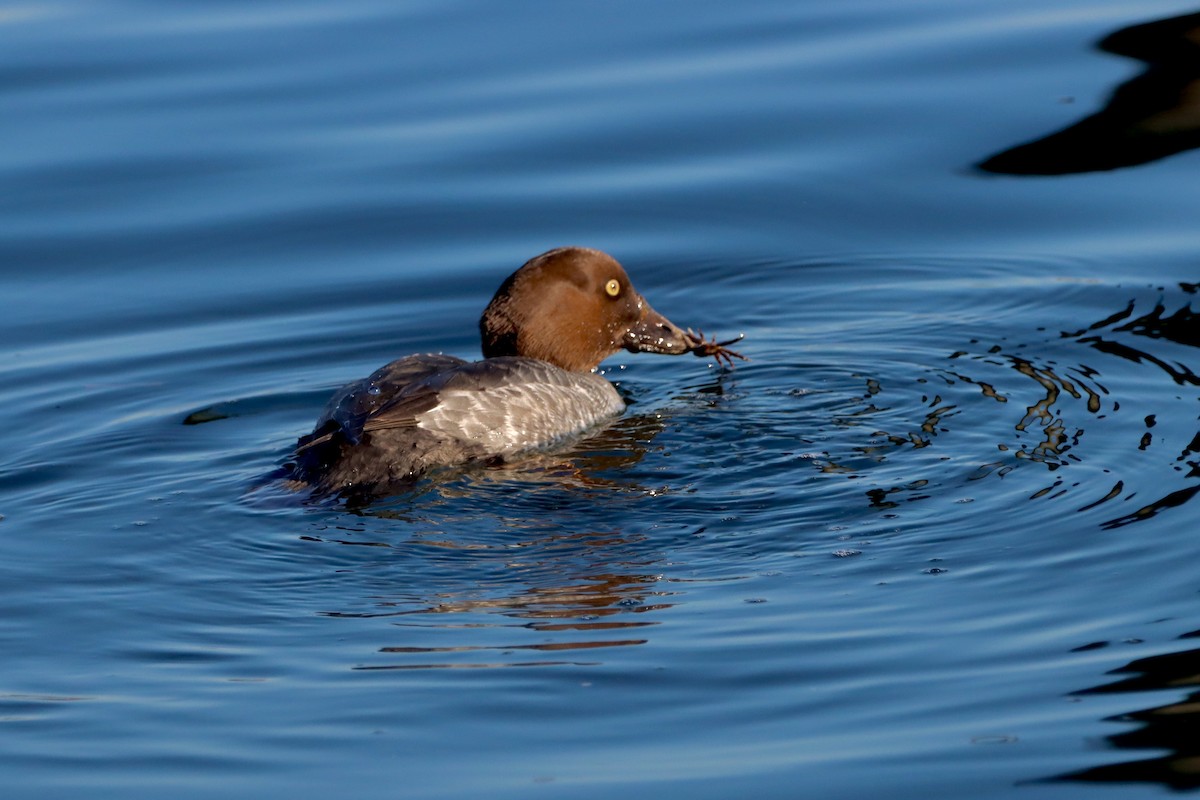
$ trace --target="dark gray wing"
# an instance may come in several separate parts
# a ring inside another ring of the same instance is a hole
[[[365,378],[346,385],[331,398],[311,434],[300,439],[298,450],[303,450],[330,440],[333,435],[340,433],[352,444],[359,442],[368,422],[387,409],[394,409],[389,416],[395,424],[390,426],[415,425],[415,416],[436,404],[436,395],[418,391],[410,394],[407,404],[400,401],[408,391],[440,373],[467,364],[462,358],[439,354],[422,354],[408,356],[389,363]]]

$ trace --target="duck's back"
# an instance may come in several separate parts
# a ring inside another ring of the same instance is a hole
[[[620,412],[625,405],[609,382],[597,374],[568,371],[535,359],[505,356],[471,363],[445,355],[414,355],[392,362],[366,378],[346,386],[333,397],[313,432],[298,443],[295,473],[301,480],[331,490],[343,491],[408,481],[435,466],[511,456],[520,452],[550,446]]]

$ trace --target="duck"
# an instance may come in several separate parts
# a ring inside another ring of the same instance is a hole
[[[310,433],[298,439],[289,468],[292,482],[326,495],[371,496],[411,484],[432,469],[476,463],[500,464],[531,452],[549,450],[619,415],[627,405],[615,388],[597,369],[602,361],[620,351],[711,356],[720,364],[746,358],[727,347],[742,337],[722,343],[676,325],[655,310],[634,287],[622,265],[609,254],[582,246],[554,248],[527,261],[501,284],[479,319],[483,360],[469,361],[446,354],[414,354],[392,361],[365,377],[335,392]]]

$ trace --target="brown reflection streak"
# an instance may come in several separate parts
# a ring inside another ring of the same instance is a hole
[[[1032,424],[1037,423],[1045,437],[1030,449],[1020,448],[1014,453],[1016,458],[1028,458],[1053,464],[1059,463],[1064,453],[1069,449],[1067,429],[1064,421],[1053,414],[1051,409],[1058,401],[1062,391],[1074,398],[1081,399],[1086,393],[1088,410],[1095,414],[1100,407],[1100,396],[1084,384],[1077,384],[1057,374],[1048,367],[1038,367],[1028,360],[1013,356],[1007,356],[1008,364],[1019,373],[1035,381],[1045,390],[1045,395],[1026,408],[1026,413],[1014,429],[1024,433]],[[959,380],[979,386],[983,394],[1000,402],[1007,402],[1009,398],[996,392],[992,385],[972,379],[959,373],[953,373]],[[960,351],[953,356],[960,357],[967,353]],[[1007,446],[1001,445],[1002,450],[1010,450]]]
[[[445,663],[355,666],[351,670],[358,671],[389,671],[439,669],[480,669],[573,666],[582,667],[599,666],[601,662],[551,661],[533,661],[531,662],[501,662],[479,663]]]
[[[549,632],[568,631],[572,630],[583,631],[594,631],[613,630],[654,626],[661,623],[652,621],[608,621],[602,622],[556,623],[544,623],[538,622],[530,623],[530,627],[538,631]]]
[[[497,650],[501,651],[522,650],[557,651],[639,645],[646,644],[648,640],[642,639],[571,642],[513,645],[481,646],[414,647],[397,646],[380,648],[379,652],[390,653],[422,654],[427,653],[454,653],[488,651]]]
[[[922,431],[932,436],[936,435],[937,429],[937,425],[943,416],[948,414],[954,410],[957,406],[951,405],[937,408],[930,412],[921,426]]]
[[[1076,510],[1079,511],[1085,511],[1100,505],[1119,496],[1124,488],[1124,482],[1118,480],[1111,490],[1103,497]]]
[[[1026,415],[1016,426],[1017,431],[1024,431],[1031,421],[1040,420],[1048,424],[1053,418],[1049,410],[1050,406],[1057,401],[1059,392],[1058,388],[1052,380],[1044,375],[1041,371],[1033,367],[1031,363],[1022,359],[1012,358],[1013,364],[1017,371],[1033,379],[1046,389],[1046,396],[1027,408]]]
[[[1050,409],[1059,399],[1060,389],[1076,399],[1083,397],[1072,383],[1060,377],[1048,368],[1038,368],[1025,359],[1009,357],[1013,367],[1020,373],[1034,380],[1045,389],[1046,395],[1027,408],[1025,416],[1015,427],[1017,431],[1026,431],[1031,422],[1040,422],[1045,438],[1028,451],[1023,448],[1015,454],[1019,458],[1024,457],[1053,464],[1068,450],[1066,426],[1063,420],[1054,416]],[[1093,405],[1089,402],[1089,411]],[[1095,396],[1089,392],[1089,397]]]
[[[413,534],[407,546],[391,545],[398,552],[421,553],[421,548],[434,545],[421,556],[440,561],[445,550],[504,552],[498,568],[512,573],[511,582],[500,576],[482,586],[464,576],[462,591],[442,591],[423,596],[375,597],[376,610],[367,612],[324,612],[325,617],[390,618],[389,636],[403,635],[403,640],[377,648],[378,657],[401,663],[361,664],[353,668],[360,671],[387,670],[560,666],[593,663],[576,661],[510,661],[504,656],[532,652],[548,653],[590,651],[647,644],[649,638],[602,638],[605,632],[629,631],[661,624],[648,616],[672,607],[677,590],[670,590],[661,575],[647,571],[659,563],[660,555],[639,549],[646,537],[609,532],[574,532],[516,541],[486,543],[459,541],[440,532]],[[609,570],[577,572],[580,558]],[[513,630],[529,632],[534,641],[513,641]],[[433,623],[433,619],[462,616],[465,622]],[[549,585],[525,583],[535,576],[552,581]],[[496,654],[483,664],[474,660],[480,653]],[[467,641],[445,641],[455,631]],[[425,660],[432,655],[443,657],[435,664]]]
[[[517,616],[543,618],[572,618],[584,615],[604,615],[667,609],[674,604],[642,604],[631,607],[613,607],[628,598],[628,587],[654,582],[653,578],[636,579],[629,576],[596,576],[595,583],[557,587],[535,587],[515,596],[509,597],[459,599],[448,598],[416,613],[461,613],[471,611],[500,609],[512,612]],[[653,592],[654,596],[671,596],[672,592]]]

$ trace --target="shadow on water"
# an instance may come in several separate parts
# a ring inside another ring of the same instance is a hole
[[[1036,176],[1060,175],[1117,169],[1144,164],[1200,146],[1200,12],[1123,28],[1105,37],[1096,46],[1103,51],[1143,61],[1149,66],[1143,73],[1117,88],[1103,109],[1065,129],[989,157],[977,165],[980,170],[1000,174]]]
[[[1109,763],[1057,776],[1050,780],[1104,783],[1155,783],[1177,790],[1194,790],[1200,787],[1200,649],[1191,649],[1134,660],[1109,674],[1129,676],[1116,681],[1075,692],[1074,696],[1125,694],[1161,691],[1188,692],[1186,696],[1174,702],[1109,717],[1106,721],[1136,724],[1135,728],[1105,737],[1107,742],[1118,751],[1158,752],[1162,755]],[[1180,637],[1186,639],[1200,637],[1200,630]]]

